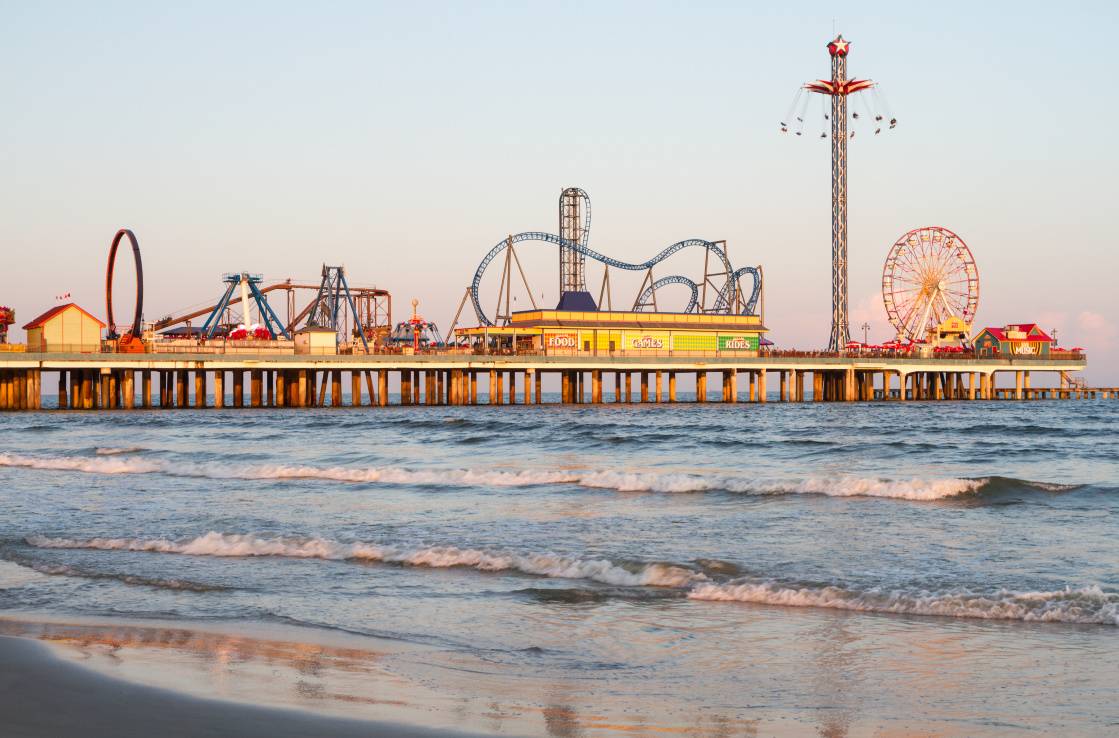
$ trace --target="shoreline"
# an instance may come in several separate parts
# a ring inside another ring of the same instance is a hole
[[[329,717],[302,710],[254,706],[237,702],[204,698],[118,679],[63,659],[46,644],[30,637],[0,635],[0,713],[3,717],[3,733],[10,738],[45,738],[80,734],[86,738],[145,738],[156,735],[166,738],[237,736],[247,738],[292,738],[308,736],[352,737],[399,736],[406,738],[428,738],[451,735],[468,738],[471,734],[417,727],[397,723]]]

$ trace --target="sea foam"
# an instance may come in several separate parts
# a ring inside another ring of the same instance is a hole
[[[684,587],[708,579],[704,574],[681,567],[658,563],[623,566],[604,559],[579,559],[547,553],[498,552],[451,546],[418,547],[411,548],[363,543],[345,543],[319,538],[275,538],[241,534],[226,534],[212,531],[196,538],[179,541],[163,539],[111,538],[73,539],[30,536],[25,539],[28,544],[39,548],[115,550],[226,557],[256,557],[261,556],[382,562],[420,567],[439,568],[462,567],[491,572],[512,571],[537,576],[588,580],[620,586]]]
[[[991,480],[954,478],[893,480],[847,476],[793,480],[760,480],[751,476],[717,475],[671,472],[626,472],[606,470],[542,470],[408,469],[396,467],[321,467],[294,465],[254,465],[230,467],[217,464],[175,463],[157,459],[127,458],[127,451],[113,456],[100,455],[92,458],[38,457],[0,453],[0,466],[104,474],[151,474],[222,479],[265,480],[314,479],[347,483],[429,486],[482,487],[519,487],[569,485],[626,492],[682,493],[727,492],[748,495],[808,494],[841,497],[879,497],[923,501],[938,500],[980,492]],[[1027,486],[1044,489],[1043,483],[1021,482]]]
[[[1002,589],[989,593],[973,592],[964,590],[940,593],[921,590],[849,590],[838,587],[793,587],[774,582],[731,582],[722,584],[700,583],[687,594],[690,599],[833,609],[855,611],[965,618],[1119,625],[1119,594],[1106,593],[1097,586],[1049,591],[1017,592]]]
[[[1106,592],[1097,586],[1047,591],[1018,592],[1002,589],[990,592],[959,590],[940,592],[916,589],[847,589],[835,586],[795,586],[775,581],[714,581],[705,574],[682,565],[666,563],[621,564],[602,558],[582,558],[545,553],[525,553],[444,546],[405,547],[358,542],[347,543],[319,538],[273,537],[212,532],[190,539],[95,538],[79,539],[28,536],[25,541],[38,548],[114,550],[217,557],[278,557],[386,563],[425,568],[467,568],[485,572],[511,572],[541,577],[584,580],[626,587],[657,587],[683,590],[690,600],[745,603],[879,613],[1001,620],[1119,625],[1119,594]],[[173,580],[172,586],[188,589],[205,586]],[[154,584],[151,580],[136,579],[127,583]]]

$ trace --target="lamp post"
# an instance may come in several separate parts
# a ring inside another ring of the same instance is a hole
[[[870,326],[869,322],[864,322],[861,326],[864,332],[864,339],[863,343],[864,347],[868,344],[868,333]]]

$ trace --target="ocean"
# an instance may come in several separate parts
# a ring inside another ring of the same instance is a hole
[[[158,682],[166,674],[119,655],[130,650],[195,674],[198,689],[212,695],[251,700],[243,685],[255,677],[277,704],[500,734],[531,735],[1020,735],[1102,735],[1119,733],[1119,401],[1059,402],[415,407],[5,414],[0,423],[0,631],[53,640],[110,673]]]

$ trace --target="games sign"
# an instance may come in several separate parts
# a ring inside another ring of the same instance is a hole
[[[667,342],[664,336],[656,334],[627,334],[627,348],[638,350],[662,350],[667,348]]]

